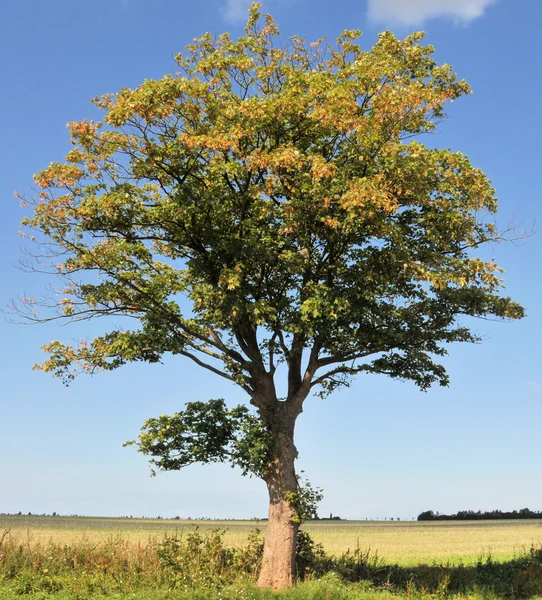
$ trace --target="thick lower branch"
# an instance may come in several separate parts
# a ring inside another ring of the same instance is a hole
[[[238,383],[232,376],[227,373],[208,364],[203,361],[196,356],[184,350],[182,350],[178,353],[189,358],[197,364],[202,367],[234,383]],[[254,393],[252,389],[247,385],[240,385],[250,396]]]

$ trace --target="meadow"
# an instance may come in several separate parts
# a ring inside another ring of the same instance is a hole
[[[20,599],[37,600],[137,599],[142,600],[359,600],[470,598],[542,598],[542,521],[418,522],[316,521],[305,524],[298,542],[297,569],[300,583],[293,589],[278,593],[256,589],[255,579],[261,557],[265,521],[189,521],[154,519],[119,519],[88,517],[0,516],[0,600]]]
[[[303,524],[303,530],[307,531],[315,542],[322,545],[326,553],[336,556],[358,547],[376,554],[387,563],[395,563],[406,566],[435,562],[461,562],[474,565],[480,555],[490,555],[496,560],[508,560],[530,548],[542,544],[542,520],[470,521],[457,522],[449,521],[424,522],[321,520]],[[112,538],[120,538],[130,545],[144,544],[151,540],[161,540],[165,534],[188,533],[198,527],[203,533],[218,528],[225,530],[224,539],[226,544],[239,547],[246,543],[250,532],[258,529],[265,533],[266,522],[257,520],[237,521],[210,521],[84,517],[0,516],[0,532],[9,528],[12,536],[29,544],[44,543],[50,540],[55,543],[72,544],[85,539],[93,543],[105,542]]]

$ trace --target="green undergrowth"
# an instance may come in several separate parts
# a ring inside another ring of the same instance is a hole
[[[119,537],[112,537],[105,542],[94,543],[84,538],[75,544],[35,543],[13,538],[8,531],[0,535],[0,600],[19,598],[23,600],[85,600],[91,598],[154,600],[265,600],[269,599],[302,600],[348,600],[402,598],[420,599],[433,598],[542,598],[542,548],[534,548],[505,562],[494,561],[490,555],[480,557],[475,565],[440,563],[405,567],[395,564],[385,564],[376,554],[357,548],[338,557],[330,556],[304,532],[299,533],[297,559],[298,584],[294,588],[278,593],[258,589],[255,584],[263,550],[263,539],[258,531],[253,532],[244,546],[239,548],[228,547],[223,540],[224,531],[218,529],[205,534],[197,530],[185,535],[165,536],[162,541],[151,540],[146,544],[133,544]]]
[[[443,597],[439,592],[434,594],[423,591],[395,591],[374,589],[367,582],[345,583],[337,574],[328,574],[318,580],[306,581],[298,584],[293,588],[279,592],[258,589],[253,583],[228,585],[219,589],[207,590],[190,589],[186,590],[157,589],[108,594],[98,593],[87,595],[66,590],[50,593],[37,592],[21,596],[6,588],[0,588],[0,600],[68,600],[81,600],[89,598],[96,600],[401,600],[437,600]],[[475,600],[492,599],[497,600],[498,596],[489,594],[473,593],[468,595],[446,595],[450,600],[471,599]]]

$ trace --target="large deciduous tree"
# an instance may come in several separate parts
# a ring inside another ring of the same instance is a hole
[[[293,583],[300,492],[295,470],[294,427],[310,393],[328,394],[359,373],[379,373],[416,383],[423,391],[436,382],[445,386],[449,380],[438,360],[451,342],[477,341],[465,317],[521,318],[523,309],[501,294],[498,265],[476,255],[478,246],[502,237],[491,218],[498,206],[491,183],[463,154],[426,147],[413,138],[435,129],[447,102],[470,92],[447,65],[437,65],[419,33],[399,40],[389,32],[381,34],[372,49],[364,52],[356,42],[359,31],[344,31],[334,47],[295,38],[282,47],[276,43],[279,32],[268,14],[261,24],[259,4],[253,4],[243,38],[205,34],[176,57],[181,72],[93,100],[105,114],[103,121],[69,123],[73,147],[64,164],[54,163],[34,177],[41,190],[32,216],[25,221],[41,248],[34,268],[47,270],[47,263],[65,283],[49,303],[61,311],[48,316],[38,312],[28,298],[29,318],[78,320],[109,316],[125,325],[74,347],[55,341],[45,347],[50,357],[38,368],[69,379],[78,371],[113,370],[130,361],[158,362],[165,353],[184,357],[243,388],[255,413],[241,407],[229,411],[221,401],[190,404],[183,413],[148,421],[137,443],[163,469],[178,468],[193,461],[229,460],[266,480],[271,507],[259,584],[279,588]],[[277,374],[287,371],[283,387]]]

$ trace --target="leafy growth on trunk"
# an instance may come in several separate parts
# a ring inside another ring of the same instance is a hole
[[[318,504],[323,500],[323,490],[319,488],[313,487],[311,483],[306,479],[301,480],[298,476],[298,487],[297,491],[286,492],[285,498],[294,510],[293,522],[299,525],[308,520],[314,518],[317,514],[317,510]]]

